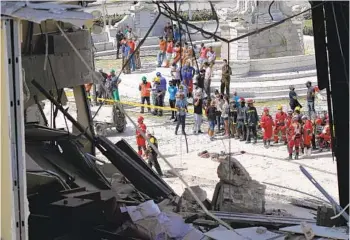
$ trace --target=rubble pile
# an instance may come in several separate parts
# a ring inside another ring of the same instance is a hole
[[[215,210],[245,213],[265,213],[265,192],[266,186],[252,179],[251,177],[244,167],[240,164],[238,160],[232,157],[229,159],[229,155],[220,155],[218,157],[219,165],[217,171],[218,176],[220,180],[216,187],[212,202]]]

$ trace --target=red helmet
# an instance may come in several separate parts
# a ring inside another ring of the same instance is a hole
[[[239,102],[245,102],[245,99],[241,97],[238,101]]]
[[[315,120],[316,125],[322,125],[322,119],[318,118]]]
[[[254,100],[253,99],[249,99],[248,98],[247,103],[250,104],[254,103]]]
[[[143,116],[139,116],[137,121],[140,122],[141,122],[145,119],[144,118]]]
[[[268,107],[264,107],[263,111],[265,112],[269,112],[269,108]]]

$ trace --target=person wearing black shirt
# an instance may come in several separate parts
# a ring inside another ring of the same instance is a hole
[[[294,112],[294,110],[296,107],[300,107],[300,108],[302,107],[297,98],[297,95],[295,91],[295,87],[292,85],[288,88],[290,89],[289,96],[289,103],[290,107]]]
[[[196,78],[198,87],[202,89],[204,89],[204,83],[205,73],[205,69],[201,69],[199,72],[199,73]]]
[[[203,105],[203,101],[200,92],[196,92],[193,100],[194,110],[194,121],[195,119],[193,133],[197,135],[199,133],[201,133],[201,127],[202,119]]]
[[[116,40],[117,48],[116,59],[119,59],[119,53],[121,45],[121,40],[123,40],[124,36],[124,35],[120,29],[116,35]]]
[[[307,103],[308,109],[309,119],[313,119],[315,115],[315,103],[314,105],[315,99],[315,89],[310,81],[309,80],[306,84],[307,89],[308,87],[307,94]]]
[[[253,106],[254,101],[251,99],[250,98],[247,102],[248,104],[247,111],[246,109],[244,121],[246,126],[247,126],[247,134],[246,143],[250,143],[251,141],[251,133],[253,136],[254,140],[253,144],[257,143],[257,128],[256,130],[259,120],[259,118],[257,113],[257,109]]]

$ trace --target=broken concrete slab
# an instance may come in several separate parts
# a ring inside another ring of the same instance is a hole
[[[204,234],[208,236],[213,239],[221,240],[232,239],[248,239],[261,240],[274,239],[280,236],[281,234],[274,233],[270,231],[263,227],[255,227],[245,228],[239,229],[229,230],[221,226],[218,227]]]
[[[252,179],[249,174],[246,170],[239,162],[236,158],[231,157],[230,160],[228,156],[226,156],[226,159],[221,161],[221,162],[218,167],[217,172],[219,179],[224,182],[235,186],[241,186],[246,184],[250,181],[252,180]]]
[[[265,213],[265,191],[266,187],[254,180],[249,182],[250,183],[243,186],[245,187],[231,185],[227,184],[222,184],[218,194],[218,198],[216,201],[216,206],[217,210],[230,212],[247,213]]]

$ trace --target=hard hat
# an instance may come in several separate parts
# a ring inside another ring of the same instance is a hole
[[[116,71],[113,69],[110,70],[111,73]]]
[[[146,76],[143,76],[142,78],[142,82],[143,81],[147,80]]]
[[[288,114],[292,114],[293,112],[292,108],[291,110],[290,108],[288,111]]]
[[[293,121],[298,121],[299,120],[299,116],[297,115],[295,116],[293,116]]]
[[[282,105],[278,105],[277,110],[282,110]]]
[[[250,104],[254,103],[254,100],[253,99],[249,99],[248,98],[247,103]]]
[[[144,117],[143,116],[139,116],[138,118],[138,122],[145,120],[144,119]]]
[[[316,125],[322,125],[322,119],[318,118],[315,120]]]
[[[306,85],[310,85],[311,87],[312,84],[309,80],[308,82],[307,80]]]
[[[294,111],[300,111],[300,107],[298,106],[297,106]]]
[[[157,71],[156,76],[160,77],[158,76],[161,76],[161,74],[162,73],[158,72]]]
[[[238,101],[239,102],[245,102],[245,99],[241,97]]]
[[[265,112],[269,112],[269,108],[268,107],[264,107],[263,111]]]
[[[308,116],[304,115],[302,116],[302,120],[308,120]]]

